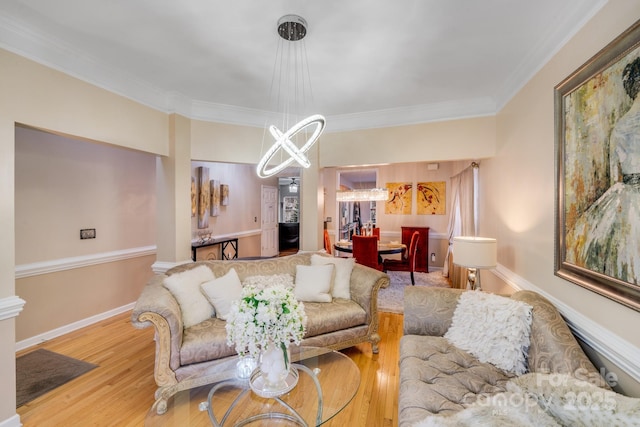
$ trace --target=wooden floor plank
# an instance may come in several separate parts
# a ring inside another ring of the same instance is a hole
[[[143,426],[145,418],[154,400],[155,385],[153,374],[155,345],[153,328],[136,329],[131,324],[129,311],[20,352],[17,356],[42,348],[96,364],[97,368],[20,407],[17,411],[25,427],[68,426]],[[347,407],[325,425],[331,427],[355,426],[368,427],[397,427],[398,389],[398,348],[402,330],[402,314],[379,313],[381,342],[379,354],[373,354],[370,345],[362,344],[342,351],[360,367],[361,381],[357,394]],[[173,425],[188,426],[183,421]]]

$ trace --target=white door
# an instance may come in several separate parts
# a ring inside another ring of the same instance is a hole
[[[270,257],[278,255],[278,208],[278,191],[276,187],[266,186],[261,186],[261,216],[262,220],[261,229],[261,256]]]

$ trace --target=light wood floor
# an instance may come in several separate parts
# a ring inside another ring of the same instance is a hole
[[[18,353],[19,356],[40,347],[99,365],[99,367],[17,409],[24,426],[143,426],[145,417],[154,400],[155,384],[153,377],[154,353],[153,328],[135,329],[130,322],[130,313],[125,313],[55,339]],[[372,354],[370,345],[362,344],[342,351],[358,365],[361,372],[361,383],[357,394],[351,403],[326,426],[334,427],[353,426],[379,427],[397,427],[398,391],[398,348],[402,330],[402,314],[380,313],[380,352],[376,355]]]

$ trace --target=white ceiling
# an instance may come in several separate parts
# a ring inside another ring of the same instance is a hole
[[[1,0],[0,5],[0,46],[162,111],[180,113],[192,118],[259,126],[264,125],[278,38],[275,23],[285,14],[298,13],[310,24],[305,40],[316,110],[327,117],[327,131],[378,127],[495,114],[607,0],[268,0]]]

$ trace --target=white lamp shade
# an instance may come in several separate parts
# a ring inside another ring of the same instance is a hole
[[[470,268],[494,268],[497,264],[497,244],[496,239],[481,237],[460,236],[453,238],[453,262],[457,265]]]

